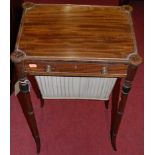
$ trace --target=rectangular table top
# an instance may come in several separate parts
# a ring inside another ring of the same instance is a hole
[[[24,9],[23,14],[16,44],[16,47],[15,51],[19,51],[23,54],[21,58],[19,53],[19,58],[26,59],[42,59],[59,60],[82,61],[97,61],[101,62],[105,60],[116,61],[121,61],[128,62],[130,55],[137,52],[136,45],[131,16],[131,10],[132,10],[130,6],[106,6],[84,5],[58,4],[42,4],[26,3],[23,5]]]

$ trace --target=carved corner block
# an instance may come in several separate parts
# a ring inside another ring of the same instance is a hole
[[[130,54],[129,60],[129,64],[134,65],[132,66],[137,66],[141,64],[142,62],[142,58],[137,54],[132,54],[131,56]]]
[[[142,58],[136,53],[132,54],[131,54],[129,58],[129,64],[127,72],[127,76],[125,81],[127,82],[131,81],[129,82],[133,81],[134,78],[138,67],[142,62]]]
[[[22,59],[23,61],[26,55],[26,53],[24,51],[20,50],[15,50],[11,55],[11,59],[14,63],[18,63],[22,61]]]
[[[22,5],[23,9],[31,9],[35,4],[32,2],[24,2]]]
[[[122,8],[127,11],[131,13],[133,11],[133,7],[130,5],[122,5]]]

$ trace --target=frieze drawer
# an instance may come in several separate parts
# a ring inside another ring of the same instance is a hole
[[[30,61],[26,61],[25,64],[25,71],[26,73],[35,75],[39,73],[39,74],[54,75],[68,75],[72,74],[77,75],[82,75],[84,74],[86,76],[91,74],[93,76],[110,76],[112,75],[117,77],[118,75],[120,76],[124,76],[126,75],[127,65],[123,64],[102,64],[84,63],[70,63],[48,62],[38,62],[36,61],[35,63]]]

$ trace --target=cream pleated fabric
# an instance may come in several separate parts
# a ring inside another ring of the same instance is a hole
[[[67,77],[49,76],[38,76],[34,77],[36,78],[38,84],[43,98],[46,99],[51,99],[55,98],[60,99],[91,99],[104,100],[108,100],[113,88],[116,81],[116,78],[106,78],[86,77]]]

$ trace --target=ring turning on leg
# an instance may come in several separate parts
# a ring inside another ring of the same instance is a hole
[[[115,150],[117,150],[116,145],[116,141],[117,135],[122,118],[125,108],[127,99],[128,97],[129,92],[131,88],[132,82],[134,78],[137,68],[138,67],[134,64],[130,64],[128,68],[127,75],[126,77],[122,88],[120,102],[119,100],[120,84],[120,80],[117,84],[116,82],[113,92],[112,103],[111,122],[111,128],[110,132],[111,138],[111,142],[114,149]]]
[[[38,154],[40,151],[40,141],[39,134],[37,126],[35,117],[31,101],[30,92],[30,84],[29,80],[25,79],[21,79],[20,81],[19,79],[20,93],[19,92],[18,96],[20,103],[22,109],[29,126],[29,127],[34,138],[36,144],[37,152]]]

